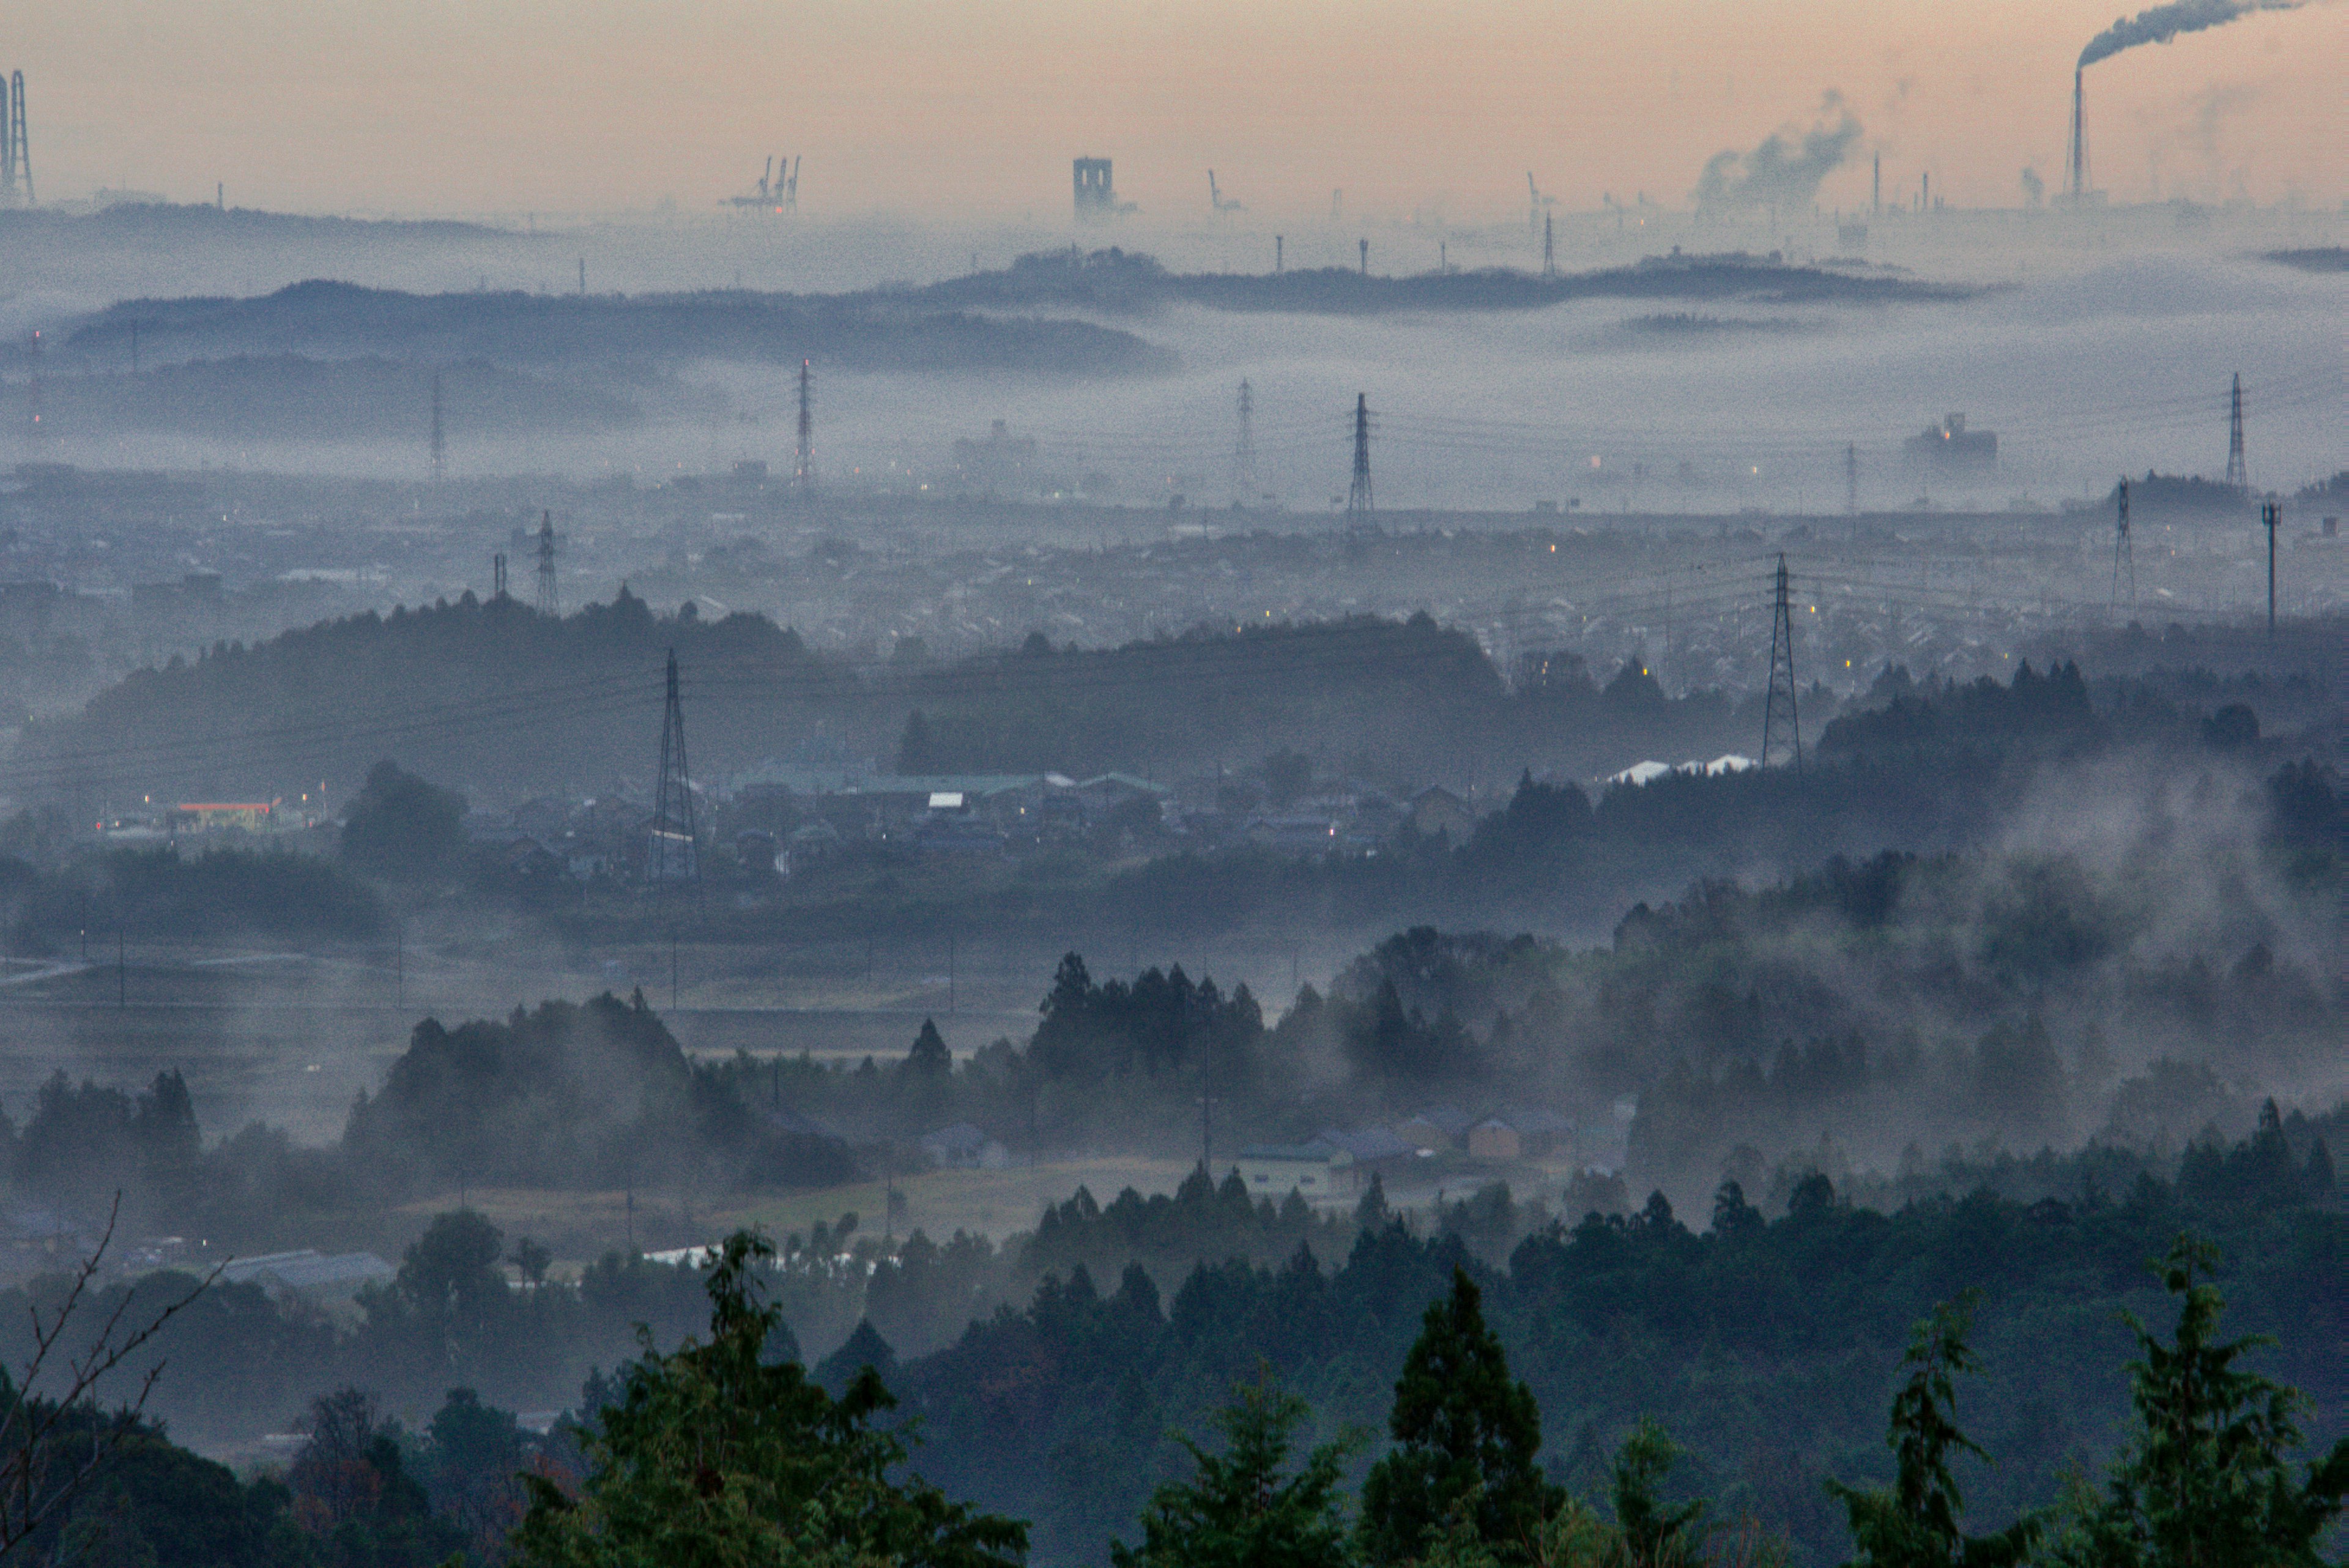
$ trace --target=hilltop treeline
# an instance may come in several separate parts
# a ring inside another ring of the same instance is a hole
[[[941,281],[924,289],[921,296],[957,306],[996,309],[1048,306],[1136,314],[1179,302],[1227,310],[1373,315],[1402,310],[1530,310],[1582,298],[1742,300],[1819,304],[1942,301],[1968,298],[1972,289],[1859,269],[1806,266],[1743,253],[1652,256],[1628,266],[1553,275],[1498,267],[1394,275],[1350,267],[1293,268],[1275,274],[1173,274],[1148,254],[1112,247],[1085,253],[1074,248],[1021,255],[1009,268]]]
[[[1535,769],[1584,778],[1643,756],[1677,760],[1754,748],[1759,707],[1708,690],[1672,699],[1636,663],[1605,675],[1560,656],[1543,680],[1512,690],[1470,636],[1420,616],[1193,631],[1100,650],[1057,649],[1038,634],[1015,649],[939,665],[911,659],[863,667],[812,653],[795,633],[755,614],[704,618],[691,603],[664,617],[624,587],[615,600],[553,619],[508,598],[367,613],[136,672],[71,716],[26,726],[14,774],[20,794],[88,803],[104,793],[218,790],[347,793],[386,755],[441,784],[507,798],[535,790],[606,791],[618,780],[647,781],[657,755],[663,665],[672,647],[679,658],[695,762],[705,776],[789,753],[816,728],[885,767],[943,772],[1183,773],[1247,768],[1278,753],[1310,753],[1321,773],[1398,788]],[[1749,782],[1734,788],[1816,798],[1828,820],[1854,802],[1889,801],[1857,851],[1931,844],[1896,824],[1966,819],[1985,768],[2130,746],[2260,751],[2260,709],[2304,721],[2323,701],[2309,682],[2084,681],[2071,665],[2040,675],[2024,666],[2008,684],[1920,685],[1894,669],[1818,740],[1826,760],[1910,767],[1916,776],[1839,786]],[[1767,854],[1776,813],[1723,815]],[[2250,714],[2251,729],[2204,726],[2225,707]],[[1806,818],[1780,836],[1810,839],[1817,824]]]
[[[1971,1293],[1982,1375],[1964,1390],[1965,1428],[1999,1463],[1967,1474],[1972,1520],[1993,1528],[2058,1497],[2065,1475],[2110,1462],[2125,1433],[2127,1386],[2115,1372],[2133,1345],[2116,1308],[2151,1315],[2158,1298],[2143,1265],[2188,1229],[2219,1242],[2230,1331],[2274,1334],[2254,1365],[2306,1394],[2307,1435],[2318,1450],[2343,1436],[2349,1386],[2334,1349],[2343,1217],[2334,1199],[2313,1197],[2272,1120],[2247,1141],[2206,1156],[2207,1175],[2173,1183],[2146,1173],[2122,1192],[2025,1204],[1982,1190],[1879,1211],[1847,1202],[1823,1175],[1800,1182],[1775,1218],[1724,1182],[1698,1226],[1657,1195],[1633,1212],[1485,1233],[1463,1205],[1438,1225],[1394,1220],[1367,1200],[1350,1224],[1291,1220],[1204,1181],[1174,1200],[1061,1205],[1015,1254],[959,1238],[944,1249],[916,1237],[895,1259],[828,1226],[786,1241],[750,1279],[780,1311],[760,1335],[770,1364],[807,1357],[812,1383],[840,1393],[872,1367],[921,1426],[920,1470],[951,1495],[1030,1521],[1037,1564],[1095,1562],[1109,1538],[1126,1536],[1154,1486],[1186,1469],[1174,1431],[1199,1431],[1232,1386],[1265,1367],[1313,1406],[1312,1438],[1378,1424],[1429,1303],[1458,1295],[1464,1276],[1539,1421],[1524,1455],[1543,1484],[1586,1494],[1603,1487],[1611,1452],[1645,1420],[1659,1420],[1688,1446],[1671,1493],[1713,1497],[1789,1542],[1798,1563],[1836,1561],[1846,1522],[1823,1483],[1888,1479],[1878,1435],[1910,1324],[1940,1303]],[[623,1313],[649,1325],[638,1357],[657,1356],[705,1322],[696,1271],[606,1258],[574,1285],[535,1282],[528,1246],[512,1249],[529,1289],[511,1290],[497,1267],[506,1239],[476,1214],[441,1214],[349,1329],[274,1305],[248,1286],[209,1292],[132,1365],[170,1357],[158,1407],[179,1431],[230,1433],[301,1409],[313,1391],[350,1384],[418,1423],[437,1407],[435,1442],[455,1437],[449,1405],[575,1403],[585,1436],[647,1363],[603,1377],[595,1358],[616,1355]],[[959,1321],[943,1349],[901,1357],[886,1335]],[[1045,1265],[1017,1307],[998,1307],[1015,1256]],[[186,1282],[157,1275],[132,1304],[164,1300]],[[22,1310],[1,1313],[0,1350],[24,1334]],[[822,1341],[792,1331],[813,1309],[825,1320]],[[403,1449],[429,1480],[434,1447]],[[1287,1228],[1287,1255],[1251,1262]],[[1340,1467],[1358,1480],[1375,1449]],[[110,1313],[120,1287],[90,1303]]]
[[[115,358],[135,319],[144,348],[160,358],[217,358],[264,351],[335,358],[371,355],[429,364],[479,358],[504,367],[675,366],[711,359],[783,365],[806,358],[845,369],[899,371],[1006,370],[1089,375],[1153,372],[1172,367],[1173,355],[1124,332],[1080,321],[995,317],[927,305],[905,295],[781,296],[729,291],[632,296],[489,291],[421,295],[313,279],[251,298],[141,299],[111,305],[66,337],[65,352]]]
[[[609,787],[615,776],[647,781],[657,758],[663,664],[671,647],[680,659],[695,763],[707,774],[782,754],[817,726],[888,763],[956,771],[1170,771],[1252,761],[1282,747],[1308,747],[1399,778],[1459,774],[1464,753],[1498,764],[1566,747],[1610,756],[1629,748],[1720,745],[1731,706],[1713,694],[1673,703],[1637,673],[1607,688],[1562,681],[1537,696],[1513,697],[1472,639],[1421,617],[1185,634],[1100,651],[1055,650],[1039,636],[1016,653],[864,670],[814,655],[794,633],[752,614],[705,620],[690,607],[664,618],[624,588],[615,601],[550,619],[512,599],[450,603],[326,623],[252,646],[221,644],[190,663],[137,672],[71,717],[26,728],[19,774],[47,793],[88,794],[109,783],[150,788],[350,788],[386,754],[436,782],[476,791]]]
[[[256,1122],[208,1144],[180,1073],[164,1072],[137,1093],[57,1072],[41,1087],[20,1130],[0,1116],[0,1163],[10,1192],[94,1233],[112,1194],[122,1193],[131,1219],[149,1231],[198,1233],[226,1248],[245,1248],[300,1229],[347,1226],[357,1216],[450,1189],[492,1185],[588,1189],[652,1187],[713,1194],[843,1182],[859,1170],[845,1141],[800,1119],[771,1116],[761,1086],[719,1067],[695,1065],[639,996],[626,1002],[607,994],[580,1005],[557,1001],[501,1021],[421,1022],[378,1091],[358,1094],[338,1144],[322,1148],[295,1146],[282,1130]]]

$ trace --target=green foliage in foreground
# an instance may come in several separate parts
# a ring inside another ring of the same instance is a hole
[[[618,1403],[602,1410],[599,1431],[586,1440],[589,1477],[575,1497],[545,1477],[531,1477],[532,1508],[513,1537],[517,1562],[530,1568],[747,1568],[750,1564],[842,1568],[884,1563],[911,1568],[1011,1568],[1027,1547],[1025,1526],[951,1502],[919,1479],[891,1480],[908,1455],[904,1442],[872,1424],[895,1402],[868,1366],[835,1401],[793,1360],[771,1365],[762,1354],[782,1322],[778,1308],[754,1299],[750,1270],[772,1250],[748,1232],[730,1236],[707,1282],[712,1308],[709,1338],[663,1355],[647,1334]]]

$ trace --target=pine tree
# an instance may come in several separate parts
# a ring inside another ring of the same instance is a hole
[[[1524,1562],[1536,1530],[1557,1499],[1535,1464],[1540,1443],[1539,1411],[1527,1385],[1511,1379],[1501,1345],[1482,1317],[1479,1291],[1463,1268],[1455,1268],[1450,1295],[1427,1308],[1422,1332],[1406,1356],[1389,1423],[1395,1448],[1371,1468],[1362,1492],[1361,1550],[1374,1564],[1402,1563],[1418,1554],[1454,1514],[1473,1514],[1475,1533],[1503,1562]]]
[[[1013,1568],[1027,1545],[1025,1526],[954,1503],[918,1478],[899,1478],[907,1452],[900,1440],[871,1424],[895,1403],[868,1366],[835,1401],[794,1362],[772,1363],[762,1354],[781,1320],[780,1309],[754,1299],[752,1269],[772,1251],[756,1236],[740,1231],[728,1238],[706,1283],[712,1305],[710,1337],[662,1354],[640,1328],[640,1350],[618,1402],[606,1407],[585,1447],[591,1472],[576,1498],[541,1475],[527,1477],[532,1508],[511,1541],[518,1568]]]
[[[2260,1335],[2220,1344],[2214,1336],[2225,1299],[2203,1276],[2216,1265],[2217,1249],[2199,1238],[2180,1235],[2161,1268],[2164,1283],[2180,1301],[2179,1321],[2168,1345],[2131,1316],[2143,1357],[2129,1367],[2137,1429],[2109,1478],[2103,1500],[2075,1500],[2075,1523],[2054,1555],[2065,1568],[2185,1568],[2240,1564],[2261,1568],[2317,1568],[2318,1544],[2349,1494],[2349,1439],[2342,1440],[2296,1480],[2285,1455],[2302,1440],[2295,1418],[2302,1396],[2235,1366],[2243,1354],[2269,1342]]]
[[[1192,1480],[1160,1486],[1143,1514],[1143,1543],[1138,1551],[1112,1542],[1113,1568],[1343,1568],[1348,1562],[1341,1479],[1344,1458],[1361,1440],[1355,1433],[1313,1449],[1296,1471],[1286,1470],[1293,1432],[1310,1414],[1306,1400],[1280,1390],[1262,1364],[1257,1383],[1236,1386],[1233,1399],[1213,1419],[1226,1439],[1221,1453],[1211,1452],[1186,1438],[1180,1439],[1195,1466]]]
[[[1903,1364],[1910,1374],[1893,1401],[1887,1440],[1896,1456],[1896,1476],[1891,1488],[1857,1489],[1829,1480],[1826,1490],[1844,1503],[1857,1552],[1851,1568],[2009,1568],[2027,1555],[2042,1531],[2042,1521],[2030,1514],[1991,1537],[1968,1537],[1959,1528],[1963,1497],[1949,1466],[1952,1450],[1987,1457],[1954,1423],[1954,1376],[1979,1370],[1980,1363],[1966,1342],[1972,1301],[1969,1297],[1940,1306],[1915,1328]]]
[[[916,1077],[931,1079],[942,1078],[952,1073],[952,1055],[933,1019],[926,1018],[905,1062],[906,1071]]]

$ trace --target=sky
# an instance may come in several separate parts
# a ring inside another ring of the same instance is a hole
[[[1911,192],[1923,173],[1952,205],[2018,205],[2024,167],[2060,186],[2074,59],[2113,16],[2113,0],[18,0],[0,64],[25,70],[39,194],[53,201],[110,186],[238,204],[300,212],[495,215],[643,212],[666,200],[696,213],[754,182],[769,152],[802,156],[802,210],[819,216],[1061,222],[1069,211],[1071,155],[1114,157],[1120,194],[1160,220],[1206,213],[1206,169],[1257,217],[1324,216],[1340,189],[1349,219],[1475,224],[1523,219],[1527,172],[1568,208],[1594,209],[1609,195],[1685,205],[1707,159],[1815,122],[1835,92],[1862,128],[1850,159],[1819,192],[1828,207],[1866,202],[1870,153],[1882,154],[1889,193]],[[2091,165],[2114,199],[2297,200],[2329,209],[2349,197],[2338,65],[2349,56],[2349,4],[2326,0],[2117,55],[2088,71]]]

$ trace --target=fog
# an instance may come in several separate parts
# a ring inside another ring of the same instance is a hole
[[[102,1291],[157,1293],[243,1259],[162,1340],[171,1438],[295,1490],[284,1526],[324,1552],[313,1460],[337,1387],[406,1422],[439,1554],[507,1562],[436,1416],[455,1388],[533,1418],[510,1451],[576,1480],[610,1367],[705,1326],[703,1251],[740,1226],[773,1237],[774,1341],[833,1386],[871,1364],[927,1412],[964,1410],[999,1334],[1102,1310],[1255,1355],[1213,1293],[1356,1288],[1393,1251],[1397,1324],[1456,1262],[1489,1282],[1553,1398],[1621,1322],[1576,1323],[1540,1292],[1609,1248],[1780,1246],[1834,1222],[1903,1238],[1982,1216],[2045,1242],[1988,1317],[2007,1336],[2052,1272],[2194,1225],[2244,1240],[2339,1224],[2348,684],[2341,213],[2230,197],[2215,163],[2145,204],[2070,194],[2045,161],[2012,181],[2025,207],[1960,205],[1913,161],[1855,204],[1902,123],[1897,102],[1828,91],[1793,120],[1716,119],[1674,188],[1453,222],[1441,206],[1110,213],[1096,223],[730,208],[436,223],[128,202],[0,209],[12,275],[0,316],[0,1286],[47,1303],[123,1204]],[[933,1462],[977,1497],[1037,1511],[1039,1563],[1093,1561],[1159,1469],[1081,1483],[1065,1432],[1038,1483],[949,1416]],[[1857,1430],[1843,1413],[1763,1480],[1710,1435],[1707,1477],[1737,1476],[1806,1563],[1834,1560],[1815,1484]],[[1351,1328],[1298,1366],[1345,1418],[1391,1375]],[[2116,22],[2083,66],[2273,8],[2180,4]],[[1551,1467],[1582,1485],[1599,1438],[1664,1386],[1630,1378]],[[2033,1486],[2114,1446],[2118,1399],[2023,1468]],[[2329,1241],[2247,1279],[2261,1324],[2286,1318]],[[1222,1366],[1159,1398],[1190,1419]],[[1966,1282],[1981,1257],[1883,1270]],[[1680,1421],[1712,1423],[1720,1396],[1676,1388]]]

